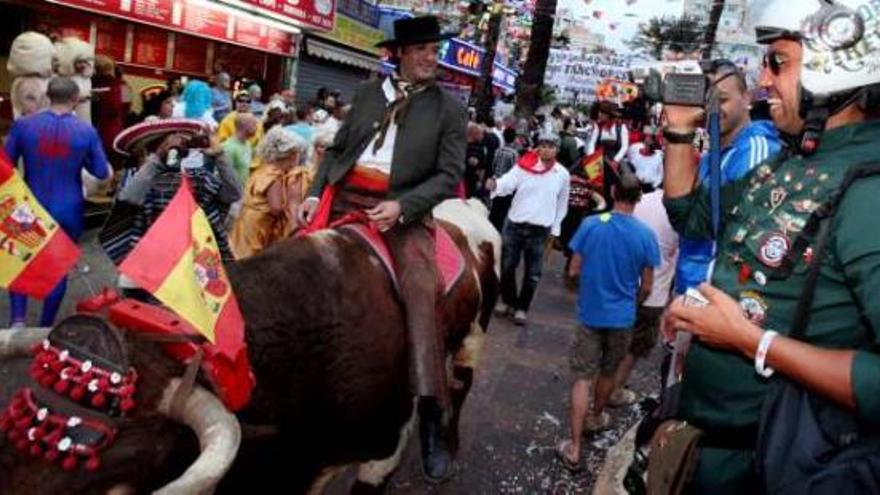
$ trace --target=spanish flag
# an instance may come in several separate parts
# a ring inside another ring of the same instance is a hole
[[[19,175],[4,152],[0,148],[0,286],[14,292],[42,299],[50,293],[75,264],[81,252],[78,247],[42,207]]]
[[[206,216],[195,201],[187,178],[183,175],[181,185],[169,204],[119,267],[119,271],[129,277],[145,290],[149,292],[200,332],[222,353],[234,361],[244,346],[244,322],[222,263],[216,240]]]
[[[595,151],[592,155],[586,156],[582,159],[581,164],[585,174],[591,186],[597,187],[600,191],[604,186],[604,151],[600,148]]]

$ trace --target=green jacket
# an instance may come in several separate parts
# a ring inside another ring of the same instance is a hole
[[[770,276],[785,240],[793,242],[816,206],[830,199],[849,167],[879,161],[880,120],[828,130],[817,153],[810,157],[781,157],[778,170],[772,172],[772,160],[721,190],[724,222],[712,283],[738,300],[762,327],[787,334],[808,268],[807,259],[799,259],[790,278],[774,281]],[[868,424],[880,426],[880,303],[880,223],[876,217],[880,211],[880,177],[876,176],[857,181],[846,193],[831,228],[827,253],[822,263],[807,340],[822,348],[858,350],[852,369],[852,380],[858,418]],[[718,350],[696,343],[687,355],[681,402],[680,417],[709,430],[752,426],[757,424],[768,381],[757,376],[750,361],[738,353]],[[681,235],[707,237],[710,231],[710,209],[707,191],[702,189],[686,197],[665,201],[672,224]],[[861,314],[873,330],[862,323]]]
[[[751,318],[765,328],[788,334],[807,271],[809,256],[799,259],[790,277],[779,281],[770,277],[786,243],[793,242],[816,206],[829,200],[850,167],[879,161],[880,120],[827,131],[818,152],[810,157],[781,155],[722,189],[722,229],[712,284],[737,299]],[[858,350],[851,371],[857,416],[867,424],[880,425],[880,280],[880,222],[876,219],[880,208],[880,175],[859,180],[848,189],[832,225],[825,258],[811,261],[822,263],[807,340],[814,345],[830,349]],[[740,354],[711,348],[695,341],[687,356],[678,416],[710,432],[756,427],[769,381],[756,375],[752,362]],[[695,493],[749,493],[757,484],[750,451],[703,448],[690,488]],[[664,201],[673,227],[684,236],[710,238],[711,217],[708,191],[701,189],[686,197]]]
[[[466,142],[465,135],[467,120],[466,110],[462,103],[453,96],[435,85],[412,96],[398,129],[391,168],[389,198],[400,201],[403,223],[409,223],[419,220],[443,200],[453,197],[464,171]],[[383,80],[366,82],[357,88],[350,113],[339,129],[320,166],[310,195],[319,197],[325,186],[339,183],[352,168],[379,129],[388,102],[382,88]]]

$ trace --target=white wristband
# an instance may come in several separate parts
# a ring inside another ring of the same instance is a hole
[[[774,371],[772,368],[765,366],[766,359],[771,343],[778,334],[778,332],[771,330],[764,331],[764,333],[760,341],[755,357],[755,371],[764,378],[768,378],[773,375]]]

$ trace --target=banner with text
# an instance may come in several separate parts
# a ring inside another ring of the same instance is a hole
[[[600,54],[584,54],[577,50],[550,49],[544,81],[545,85],[555,89],[557,100],[564,101],[586,103],[597,100],[596,90],[598,85],[606,79],[628,80],[632,58],[627,56],[612,56]]]

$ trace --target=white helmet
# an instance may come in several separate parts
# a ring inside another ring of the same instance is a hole
[[[804,154],[811,154],[817,149],[829,117],[856,102],[863,110],[876,107],[880,101],[880,12],[874,0],[770,0],[759,7],[761,11],[752,17],[758,42],[766,44],[779,39],[792,39],[801,42],[803,48],[800,80],[801,92],[800,113],[805,122],[800,148]]]
[[[758,43],[766,44],[784,38],[801,41],[804,49],[801,78],[803,88],[816,96],[829,96],[842,92],[847,92],[880,83],[880,8],[875,7],[876,2],[865,0],[770,0],[755,8],[761,9],[752,16]]]

